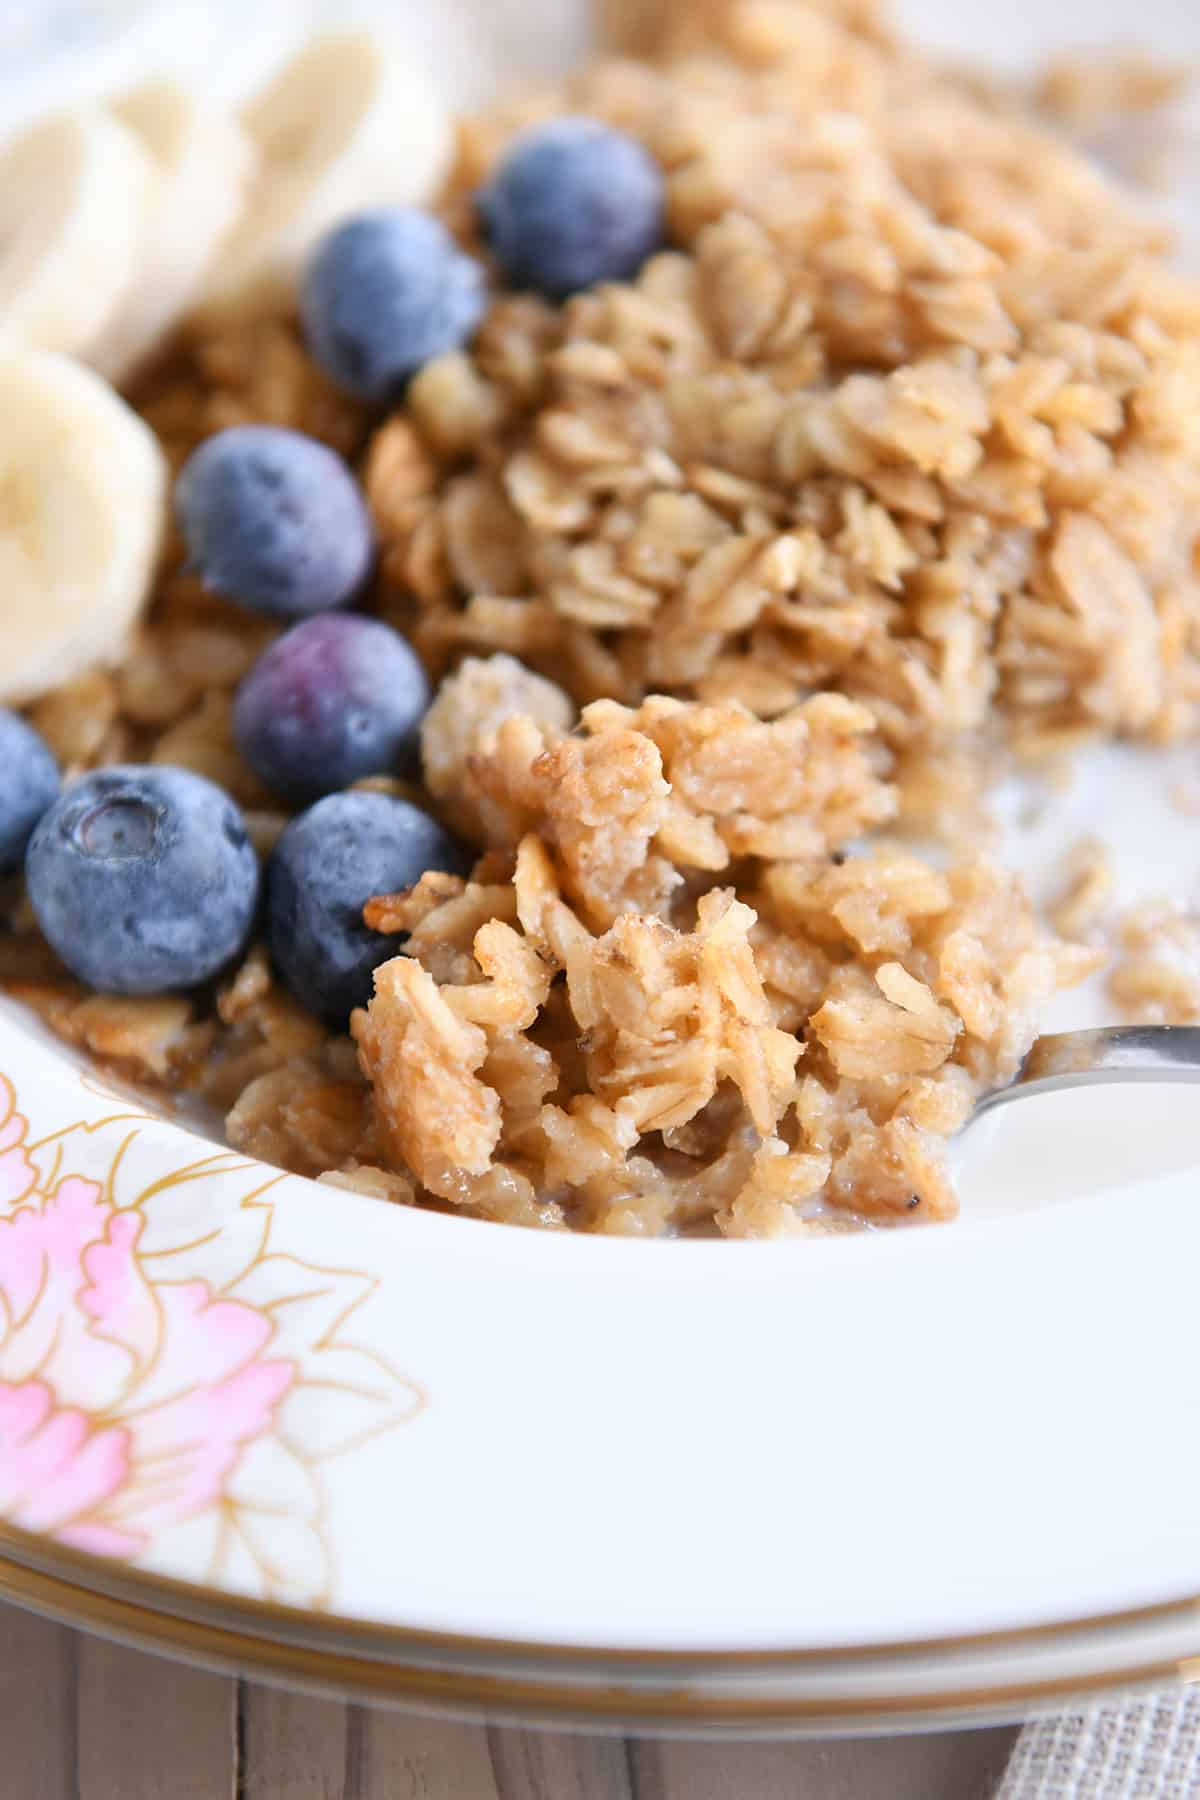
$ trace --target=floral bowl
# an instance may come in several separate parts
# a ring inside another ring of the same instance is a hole
[[[0,1023],[0,1592],[68,1618],[199,1659],[349,1692],[474,1712],[746,1730],[866,1728],[926,1717],[997,1717],[1120,1681],[1163,1680],[1200,1651],[1200,1409],[1191,1372],[1195,1259],[1200,1250],[1195,1165],[1072,1197],[1069,1180],[1052,1205],[925,1231],[777,1244],[588,1240],[423,1214],[289,1177],[212,1145],[75,1062],[8,1007]]]

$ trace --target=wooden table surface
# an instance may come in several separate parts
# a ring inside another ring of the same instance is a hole
[[[841,1743],[717,1744],[579,1736],[450,1724],[294,1695],[199,1672],[87,1637],[9,1607],[0,1607],[0,1793],[4,1800],[361,1800],[985,1800],[993,1793],[1016,1733],[999,1730]]]

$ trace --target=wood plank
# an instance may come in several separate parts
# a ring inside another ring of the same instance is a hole
[[[243,1688],[241,1712],[241,1786],[238,1790],[236,1687],[232,1682],[91,1640],[13,1608],[0,1608],[0,1739],[3,1743],[2,1800],[235,1800],[378,1800],[987,1800],[994,1792],[1017,1734],[1009,1729],[863,1741],[759,1744],[621,1740],[466,1726],[360,1709],[256,1687]]]
[[[500,1800],[633,1800],[627,1745],[622,1738],[548,1733],[495,1727],[487,1734]]]
[[[349,1713],[344,1800],[500,1800],[492,1769],[487,1732],[483,1727],[454,1724],[392,1712],[353,1708]]]
[[[234,1800],[236,1789],[236,1683],[228,1678],[193,1670],[86,1636],[80,1640],[78,1725],[79,1739],[79,1800],[225,1800]]]
[[[636,1800],[791,1800],[989,1800],[1017,1737],[1014,1729],[1003,1728],[879,1739],[753,1744],[651,1741],[631,1745]]]
[[[0,1740],[3,1744],[3,1772],[0,1787],[9,1796],[36,1796],[38,1800],[75,1800],[77,1759],[76,1719],[77,1677],[77,1638],[69,1629],[15,1608],[0,1608]]]
[[[239,1739],[241,1759],[239,1800],[344,1800],[346,1789],[348,1708],[342,1703],[244,1683],[239,1700]]]

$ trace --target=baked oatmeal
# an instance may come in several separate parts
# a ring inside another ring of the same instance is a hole
[[[298,290],[190,324],[127,388],[176,476],[176,520],[148,615],[124,654],[33,697],[25,714],[67,779],[10,882],[0,978],[72,1044],[220,1110],[232,1145],[328,1184],[496,1220],[609,1233],[768,1236],[953,1216],[943,1151],[981,1093],[1015,1074],[1048,999],[1104,962],[1092,925],[1109,901],[1102,857],[1081,855],[1049,923],[977,844],[981,800],[1011,758],[1051,758],[1100,736],[1166,743],[1195,733],[1200,703],[1200,287],[1173,272],[1163,235],[1104,174],[1024,108],[900,44],[869,0],[715,0],[654,10],[614,3],[611,24],[627,49],[548,91],[463,122],[435,214],[365,210],[325,236]],[[146,978],[148,921],[191,913],[182,851],[113,850],[112,799],[170,810],[163,770],[204,776],[229,806],[220,915],[242,948],[232,961],[212,922],[172,945],[174,979]],[[1155,932],[1129,924],[1113,994],[1174,1019],[1197,1004]],[[80,933],[83,852],[60,815],[79,794],[140,927]],[[292,508],[261,556],[263,493]],[[265,870],[259,907],[239,831]],[[1046,89],[1061,113],[1076,102],[1061,76]]]

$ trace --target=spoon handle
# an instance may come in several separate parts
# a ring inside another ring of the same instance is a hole
[[[1045,1035],[1035,1041],[1013,1083],[983,1097],[975,1109],[975,1118],[999,1105],[1031,1095],[1102,1083],[1200,1081],[1200,1027],[1159,1025],[1135,1026],[1108,1027]]]

